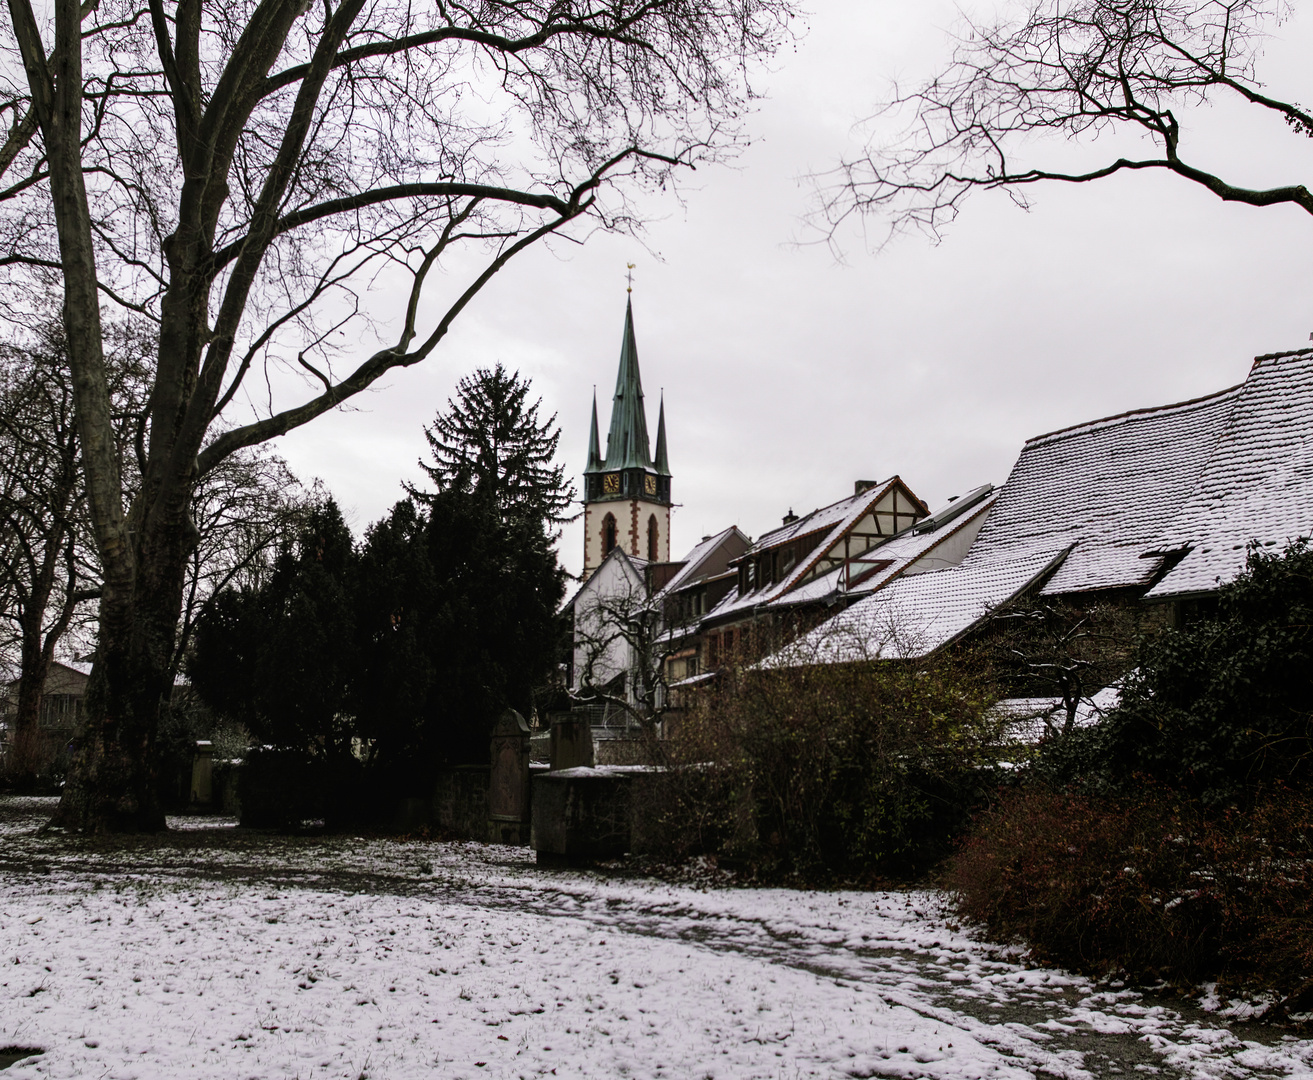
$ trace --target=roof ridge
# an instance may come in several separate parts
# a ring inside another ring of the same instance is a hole
[[[1258,355],[1254,357],[1251,369],[1265,362],[1297,355],[1313,354],[1313,347],[1306,347],[1299,349],[1282,351]]]
[[[877,482],[870,487],[851,495],[842,497],[822,506],[816,508],[804,515],[800,515],[796,521],[780,525],[760,535],[755,546],[762,544],[769,537],[776,533],[803,525],[811,518],[846,502],[852,502],[862,497],[875,488],[885,489],[895,480],[902,480],[898,474],[894,474],[884,480]],[[808,532],[797,532],[793,538],[811,534]],[[823,528],[829,528],[833,526],[820,526],[810,532],[819,531]]]
[[[1110,425],[1116,422],[1129,420],[1138,417],[1164,413],[1206,404],[1236,394],[1244,388],[1247,383],[1241,382],[1220,391],[1179,402],[1158,406],[1129,410],[1116,414],[1079,423],[1034,436],[1026,440],[1025,447],[1058,437],[1072,435],[1085,430],[1093,430],[1102,425]]]
[[[783,581],[778,595],[783,596],[800,585],[804,575],[820,562],[834,542],[851,530],[880,499],[897,483],[902,483],[896,474],[881,484],[876,484],[851,496],[854,503],[862,499],[860,512],[855,514],[855,507],[849,510],[829,528],[827,540],[813,548],[809,558],[800,560],[798,564]]]

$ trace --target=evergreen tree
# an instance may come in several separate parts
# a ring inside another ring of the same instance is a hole
[[[331,499],[310,511],[295,536],[279,554],[268,582],[260,590],[227,591],[219,596],[198,623],[194,653],[188,669],[197,693],[218,712],[242,721],[259,741],[284,749],[321,750],[340,757],[349,752],[354,728],[345,714],[352,677],[356,666],[354,593],[357,558],[351,535],[335,502]]]
[[[1178,629],[1167,629],[1143,644],[1135,671],[1126,680],[1119,705],[1102,724],[1074,733],[1075,737],[1045,745],[1040,770],[1056,783],[1077,783],[1093,791],[1138,790],[1146,777],[1214,806],[1247,803],[1262,789],[1276,783],[1308,791],[1313,783],[1313,548],[1305,539],[1276,554],[1251,546],[1245,573],[1219,589],[1215,611]]]
[[[1244,800],[1260,785],[1278,782],[1307,790],[1313,777],[1313,552],[1307,540],[1299,540],[1280,553],[1266,553],[1255,545],[1249,549],[1246,572],[1219,590],[1217,613],[1179,630],[1168,630],[1146,647],[1137,673],[1129,680],[1120,705],[1107,724],[1108,759],[1122,776],[1146,775],[1215,804]]]
[[[422,751],[428,740],[426,729],[437,678],[435,666],[434,613],[439,607],[436,578],[428,555],[426,518],[409,498],[396,504],[387,518],[370,527],[361,550],[356,589],[357,669],[352,696],[358,732],[384,764],[403,761]]]
[[[488,498],[504,520],[518,518],[551,528],[568,519],[567,512],[576,495],[573,486],[565,478],[564,467],[554,463],[560,435],[555,414],[540,424],[538,417],[541,399],[529,403],[530,382],[498,364],[492,369],[482,368],[459,381],[456,396],[424,432],[434,461],[418,463],[441,492],[457,491],[476,492]],[[410,493],[426,503],[434,497],[411,488]]]
[[[549,681],[558,658],[559,625],[557,611],[564,594],[564,576],[541,520],[501,517],[491,498],[481,492],[456,490],[441,492],[432,500],[428,533],[429,558],[437,576],[438,605],[434,622],[434,661],[437,674],[437,691],[430,716],[430,732],[439,739],[447,760],[486,760],[488,731],[497,714],[509,705],[527,716],[533,708],[533,692]]]

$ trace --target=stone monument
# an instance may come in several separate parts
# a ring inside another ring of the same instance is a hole
[[[515,710],[509,708],[500,716],[493,729],[490,744],[490,771],[488,795],[489,821],[489,842],[514,845],[526,845],[529,840],[530,818],[530,730],[524,718]]]

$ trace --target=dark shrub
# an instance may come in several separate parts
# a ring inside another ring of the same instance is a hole
[[[1157,636],[1143,652],[1137,673],[1128,680],[1119,709],[1111,715],[1099,737],[1105,750],[1103,757],[1114,781],[1142,773],[1214,806],[1246,802],[1258,787],[1278,782],[1307,790],[1313,775],[1313,550],[1302,540],[1276,555],[1251,547],[1245,573],[1219,591],[1217,615]]]
[[[1248,813],[1229,808],[1205,813],[1198,803],[1149,783],[1134,797],[1104,798],[1030,787],[1006,795],[986,814],[951,865],[947,878],[963,916],[984,925],[999,940],[1023,939],[1041,958],[1091,972],[1123,971],[1136,979],[1194,982],[1215,977],[1233,985],[1291,993],[1313,976],[1313,801],[1281,787],[1257,794]]]
[[[980,771],[993,761],[994,724],[988,719],[989,696],[982,681],[963,674],[961,665],[853,664],[728,673],[719,692],[702,697],[664,748],[671,767],[660,792],[659,831],[669,856],[709,853],[739,861],[760,877],[812,880],[862,877],[918,869],[944,855],[967,820],[977,797],[992,784]]]

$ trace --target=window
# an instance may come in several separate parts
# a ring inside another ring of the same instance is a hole
[[[609,513],[604,518],[602,524],[602,554],[604,558],[617,544],[617,523],[615,517]]]
[[[647,556],[649,561],[656,563],[659,559],[659,528],[655,515],[650,515],[647,528]]]

